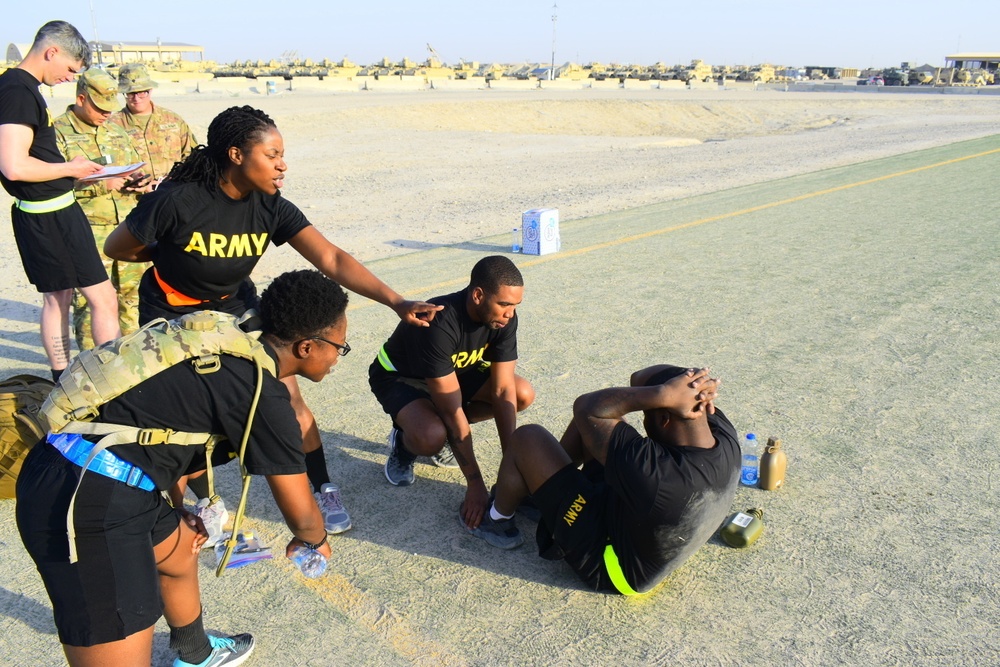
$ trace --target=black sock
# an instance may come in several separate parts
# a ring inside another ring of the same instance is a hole
[[[305,459],[307,470],[307,476],[315,491],[320,493],[322,485],[330,482],[324,451],[321,446],[319,449],[305,454]]]
[[[201,499],[210,497],[210,493],[207,474],[204,474],[198,477],[189,479],[187,486],[196,496],[199,500]]]
[[[65,369],[51,369],[51,371],[53,382],[58,382],[61,376]]]
[[[406,446],[403,431],[397,428],[396,442],[399,456],[403,461],[408,462],[415,460],[418,456],[412,453]]]
[[[203,617],[200,613],[196,620],[183,627],[170,627],[170,648],[176,652],[181,660],[196,665],[205,660],[213,650],[203,626]]]

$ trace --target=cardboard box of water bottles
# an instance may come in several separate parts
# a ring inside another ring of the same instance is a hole
[[[522,212],[522,253],[533,255],[543,255],[558,252],[561,247],[559,228],[559,214],[558,209],[538,208]]]

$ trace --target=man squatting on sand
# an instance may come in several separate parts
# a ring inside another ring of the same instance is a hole
[[[414,482],[413,466],[417,455],[431,456],[437,465],[454,467],[442,450],[448,444],[468,484],[461,514],[468,528],[477,528],[488,506],[488,493],[473,450],[470,424],[494,418],[502,451],[506,451],[516,424],[516,414],[534,402],[534,390],[528,381],[515,374],[517,355],[517,306],[521,303],[524,291],[522,274],[509,259],[500,255],[482,258],[472,269],[469,285],[459,292],[429,299],[443,308],[425,329],[399,324],[369,367],[369,385],[384,411],[392,418],[385,474],[391,484],[406,487]]]
[[[55,622],[68,662],[75,667],[150,665],[154,625],[162,614],[170,627],[170,646],[179,653],[173,667],[242,664],[255,644],[251,634],[220,637],[206,635],[203,625],[198,578],[198,554],[208,536],[200,519],[178,506],[173,508],[162,495],[193,467],[205,467],[207,434],[225,435],[215,450],[224,454],[238,454],[256,388],[261,387],[243,460],[249,474],[264,475],[292,536],[285,553],[303,545],[331,557],[323,517],[311,494],[296,416],[282,379],[297,375],[319,383],[339,360],[339,350],[346,345],[346,293],[334,282],[313,270],[289,272],[277,277],[260,297],[260,340],[243,333],[229,315],[200,313],[187,316],[221,320],[217,331],[238,342],[227,347],[240,352],[220,353],[213,372],[190,356],[191,343],[170,330],[156,338],[141,330],[133,348],[152,352],[142,363],[131,357],[124,366],[145,371],[160,359],[187,358],[143,379],[138,376],[125,392],[101,405],[95,423],[132,427],[82,472],[99,436],[78,434],[68,425],[35,446],[27,456],[17,482],[16,522],[25,546],[40,572],[53,606]],[[52,395],[81,396],[87,390],[85,354],[71,365]],[[140,445],[138,429],[147,429],[150,441],[159,433],[167,442]],[[209,334],[197,325],[187,332],[203,341]],[[102,349],[102,360],[129,338]],[[272,367],[259,372],[255,360]]]
[[[280,195],[287,169],[282,136],[272,119],[260,110],[245,106],[228,108],[217,115],[208,126],[207,145],[198,147],[172,169],[167,180],[153,192],[144,195],[135,209],[108,237],[103,251],[113,259],[132,262],[152,260],[140,284],[139,322],[143,324],[161,316],[168,319],[199,310],[213,310],[239,315],[256,306],[258,298],[250,275],[268,246],[288,243],[322,273],[352,291],[390,307],[405,322],[417,329],[426,327],[440,306],[405,300],[350,255],[326,239],[295,205]],[[326,518],[328,532],[344,532],[352,523],[341,501],[338,487],[331,483],[315,418],[303,399],[294,376],[283,379],[290,393],[302,434],[308,474]],[[208,496],[204,487],[197,495]]]
[[[11,212],[12,225],[23,267],[29,280],[43,296],[40,325],[42,342],[55,380],[66,367],[70,360],[69,313],[74,288],[79,289],[92,309],[94,344],[100,344],[120,336],[117,297],[100,257],[87,217],[74,198],[74,181],[96,174],[102,167],[81,154],[67,163],[59,151],[49,110],[38,89],[39,84],[53,85],[74,80],[74,76],[90,64],[90,47],[78,30],[64,21],[51,21],[40,28],[27,55],[19,65],[0,74],[0,182],[14,200]]]
[[[500,465],[495,500],[479,528],[471,532],[495,546],[509,550],[524,542],[513,517],[518,504],[530,493],[543,515],[536,531],[540,557],[566,561],[590,589],[627,595],[650,591],[711,537],[729,512],[737,488],[740,466],[738,437],[731,423],[713,403],[720,382],[708,376],[708,370],[656,365],[632,373],[629,387],[603,389],[580,396],[574,403],[573,419],[560,441],[539,425],[525,425],[514,432]],[[622,419],[624,415],[642,410],[646,437]]]

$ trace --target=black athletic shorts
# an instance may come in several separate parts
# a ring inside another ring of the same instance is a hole
[[[12,205],[11,214],[14,235],[24,270],[30,282],[42,293],[53,292],[95,285],[109,279],[88,220],[79,205],[75,204],[54,212],[37,214],[24,212]]]
[[[564,559],[586,584],[595,591],[616,592],[605,570],[603,556],[608,540],[605,511],[608,491],[606,485],[591,480],[571,463],[545,481],[532,496],[541,513],[536,535],[540,556],[552,560]]]
[[[396,373],[384,371],[376,358],[369,369],[369,384],[373,393],[385,412],[395,421],[398,414],[405,406],[419,399],[432,399],[425,380],[405,377]],[[463,408],[467,406],[479,390],[489,381],[491,372],[489,364],[478,365],[472,370],[457,374],[461,391]]]
[[[75,523],[78,562],[70,565],[66,521],[67,511],[81,468],[68,461],[56,448],[43,441],[34,447],[25,460],[16,485],[16,519],[23,543],[36,565],[52,602],[54,617],[61,643],[73,646],[90,646],[119,640],[154,625],[163,612],[153,547],[172,535],[179,525],[179,516],[158,492],[141,490],[91,471],[85,474],[76,498]]]

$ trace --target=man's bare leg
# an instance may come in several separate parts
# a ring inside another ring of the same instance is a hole
[[[42,343],[51,368],[55,371],[61,371],[68,367],[70,356],[69,319],[69,309],[73,294],[72,290],[62,290],[60,291],[43,293],[43,303],[41,313],[40,326]]]
[[[467,419],[470,424],[489,420],[494,418],[494,412],[490,394],[490,385],[488,381],[472,398],[465,410]],[[520,413],[533,403],[536,394],[531,384],[523,378],[515,375],[515,389],[517,404],[516,409]]]
[[[501,461],[496,488],[495,506],[498,512],[506,516],[512,516],[525,497],[535,492],[550,478],[573,461],[558,440],[549,432],[539,425],[526,425],[515,430],[511,445]]]
[[[560,444],[575,465],[580,465],[584,464],[593,459],[591,455],[584,445],[581,433],[575,423],[572,420],[560,440]]]
[[[109,279],[95,285],[79,288],[91,308],[92,332],[95,347],[122,336],[119,321],[117,292]],[[73,291],[69,291],[70,297],[67,301],[64,313],[68,324],[68,311]]]
[[[422,456],[430,456],[441,451],[447,441],[447,430],[432,402],[428,399],[416,399],[400,410],[396,417],[396,424],[403,433],[405,449],[411,454]]]

